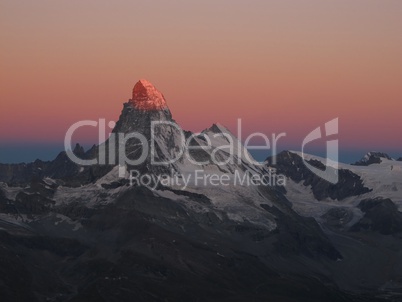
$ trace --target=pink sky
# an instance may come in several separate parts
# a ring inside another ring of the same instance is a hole
[[[402,1],[341,0],[335,1],[200,1],[196,4],[189,1],[113,1],[100,0],[19,1],[0,1],[0,99],[0,138],[2,142],[21,141],[62,142],[67,128],[77,120],[102,118],[117,120],[123,105],[130,97],[133,86],[141,77],[150,80],[165,96],[175,119],[186,129],[198,131],[218,121],[234,130],[237,118],[242,118],[245,133],[260,131],[266,133],[288,132],[288,138],[296,143],[309,131],[335,117],[340,118],[340,139],[343,146],[375,148],[383,146],[402,150],[401,134],[402,124]],[[88,132],[80,138],[90,141]]]

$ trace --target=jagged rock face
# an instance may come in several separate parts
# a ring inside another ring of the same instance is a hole
[[[112,132],[117,136],[134,134],[138,133],[144,136],[148,143],[148,147],[153,146],[153,150],[148,150],[148,158],[140,164],[136,165],[127,165],[128,169],[133,168],[137,170],[151,172],[155,174],[170,173],[171,171],[180,172],[180,167],[186,166],[185,170],[195,168],[184,158],[185,144],[185,140],[189,138],[193,133],[183,130],[174,120],[163,96],[152,84],[145,80],[140,80],[135,86],[133,90],[133,98],[129,102],[125,103],[121,114]],[[143,155],[144,145],[138,137],[128,139],[124,146],[124,150],[129,160],[136,161]],[[227,129],[222,126],[214,125],[212,127],[203,131],[202,135],[196,137],[190,140],[191,146],[205,146],[207,143],[203,135],[224,134],[232,136]],[[190,157],[195,160],[200,161],[208,161],[211,157],[212,150],[207,152],[202,150],[189,150]],[[227,157],[225,150],[216,150],[214,153],[220,161],[224,161]],[[221,166],[216,169],[232,171],[238,167],[225,167]],[[152,155],[155,162],[172,162],[169,164],[150,164]],[[106,153],[111,142],[110,138],[106,143]],[[122,145],[116,145],[119,155]],[[212,146],[213,149],[221,146]],[[241,157],[241,153],[235,155]],[[198,169],[204,168],[200,165]],[[246,169],[242,166],[242,170]]]
[[[149,82],[145,80],[139,80],[133,88],[133,95],[129,102],[125,103],[121,114],[112,132],[117,135],[122,134],[126,134],[137,133],[142,135],[149,141],[151,140],[152,130],[152,122],[159,122],[176,123],[173,119],[170,111],[162,94]],[[137,139],[133,138],[126,147],[126,153],[141,153],[141,148],[136,147],[142,143]],[[172,131],[178,132],[177,131],[174,126],[165,125]],[[159,129],[160,127],[155,126],[154,129]],[[136,148],[138,151],[134,152]]]
[[[358,206],[365,215],[359,222],[352,226],[351,231],[369,231],[378,232],[382,234],[387,235],[396,234],[402,232],[402,213],[398,211],[398,207],[389,199],[376,198],[378,199],[366,199],[360,202]]]
[[[151,132],[151,122],[170,122],[174,123],[171,113],[162,94],[149,82],[145,80],[139,80],[133,88],[133,94],[132,99],[125,103],[121,114],[112,133],[122,133],[126,134],[136,132],[143,134],[145,137],[150,138]]]
[[[341,207],[334,207],[327,211],[322,217],[323,218],[326,225],[327,226],[338,229],[343,230],[347,225],[347,224],[351,222],[353,218],[353,213],[354,212],[349,209]]]
[[[167,109],[166,101],[162,93],[157,90],[149,81],[142,79],[135,84],[132,94],[132,98],[130,102],[136,109],[148,111],[151,110],[162,110]]]
[[[382,162],[382,159],[392,160],[392,158],[388,155],[386,153],[378,152],[368,152],[362,159],[353,164],[353,165],[360,166],[367,166],[373,164],[378,164]]]
[[[153,143],[155,153],[154,158],[158,161],[169,160],[169,158],[175,158],[182,148],[180,128],[173,119],[164,97],[151,83],[145,80],[139,80],[133,88],[133,95],[129,102],[125,103],[121,114],[112,132],[117,136],[122,135],[129,137],[130,134],[139,134],[145,137],[149,148]],[[134,137],[128,140],[124,147],[124,151],[128,159],[135,161],[141,157],[143,150],[143,143],[138,138]],[[138,169],[146,169],[155,172],[163,173],[169,171],[173,167],[158,166],[154,167],[150,165],[150,151],[149,149],[147,159],[136,167]],[[118,151],[124,146],[116,144],[116,162],[119,161],[117,157],[120,151]],[[107,149],[112,140],[109,139],[106,143]]]
[[[48,162],[44,162],[42,161],[38,160],[34,162],[26,164],[25,163],[15,164],[0,164],[0,182],[4,182],[15,185],[22,185],[30,182],[31,178],[34,176],[43,176],[43,170],[48,166]]]
[[[332,184],[324,180],[309,170],[305,165],[301,157],[297,154],[287,151],[283,151],[276,156],[276,163],[275,167],[279,173],[283,174],[290,178],[297,183],[302,182],[306,186],[311,186],[314,196],[318,200],[322,200],[326,198],[341,200],[351,196],[357,196],[371,191],[370,189],[364,186],[361,177],[348,170],[341,169],[338,171],[339,179],[338,183]],[[324,168],[324,166],[319,160],[309,160],[308,162],[317,168]],[[273,162],[273,158],[268,158],[267,160],[268,164]]]
[[[161,121],[174,122],[171,113],[167,107],[163,109],[159,110],[142,110],[135,107],[131,101],[129,101],[123,105],[123,109],[114,129],[113,128],[113,133],[122,133],[129,134],[127,133],[137,132],[142,134],[147,137],[149,137],[151,132],[151,121]]]
[[[155,153],[154,158],[158,161],[168,160],[172,158],[176,158],[176,156],[184,146],[181,140],[180,128],[173,119],[167,106],[157,110],[146,110],[137,108],[131,100],[127,103],[125,103],[121,114],[112,133],[116,134],[116,138],[122,135],[128,137],[132,134],[138,134],[144,137],[148,144],[148,150],[147,159],[135,168],[152,170],[162,172],[170,171],[170,167],[158,166],[150,166],[150,160],[151,144],[153,144]],[[118,160],[119,149],[123,148],[127,158],[134,161],[141,157],[143,150],[143,142],[137,137],[133,137],[128,140],[124,146],[116,144],[116,163]],[[106,143],[107,149],[112,140],[109,139]]]

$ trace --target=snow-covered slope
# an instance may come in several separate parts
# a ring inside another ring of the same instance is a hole
[[[361,211],[356,207],[363,199],[390,198],[398,207],[402,211],[402,162],[388,159],[384,157],[380,163],[376,163],[365,166],[361,166],[339,163],[338,169],[342,170],[349,171],[361,178],[363,186],[371,190],[365,193],[347,197],[341,200],[333,199],[329,197],[319,200],[314,196],[312,189],[313,185],[305,185],[305,180],[297,181],[288,178],[286,189],[287,191],[286,196],[292,203],[295,210],[304,216],[309,216],[318,218],[325,214],[329,209],[339,207],[346,207],[351,209],[355,213],[355,217],[362,217]],[[325,163],[325,159],[321,157],[312,155],[304,154],[305,161],[316,160]],[[302,152],[289,151],[301,158]],[[289,163],[290,167],[294,164]]]

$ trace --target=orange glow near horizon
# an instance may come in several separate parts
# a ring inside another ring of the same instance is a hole
[[[229,1],[206,1],[195,3],[184,1],[108,1],[104,0],[76,1],[39,0],[35,1],[3,1],[0,5],[0,35],[2,42],[0,53],[0,138],[1,142],[22,141],[61,142],[69,126],[79,120],[104,118],[117,121],[123,105],[131,96],[131,91],[138,80],[144,78],[153,83],[164,95],[175,120],[185,129],[199,131],[217,121],[235,131],[237,118],[242,118],[244,133],[257,132],[272,133],[287,132],[289,141],[297,142],[312,129],[339,116],[341,145],[352,148],[357,146],[371,148],[383,146],[402,150],[402,143],[399,131],[402,127],[402,1],[337,1],[329,2],[316,0],[298,1]],[[80,136],[82,140],[94,141],[90,131]]]

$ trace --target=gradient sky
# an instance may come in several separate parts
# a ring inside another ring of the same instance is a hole
[[[316,127],[339,116],[341,147],[347,150],[385,150],[402,153],[402,0],[272,1],[152,1],[60,0],[10,1],[0,0],[0,140],[4,151],[7,145],[48,145],[61,143],[68,127],[78,120],[103,118],[117,120],[123,105],[130,97],[133,84],[142,77],[148,79],[164,94],[175,119],[184,128],[198,132],[217,121],[235,130],[237,118],[243,118],[244,134],[257,131],[268,134],[286,132],[285,146],[298,146],[305,135]],[[77,134],[75,139],[83,143],[95,143],[96,132]]]

